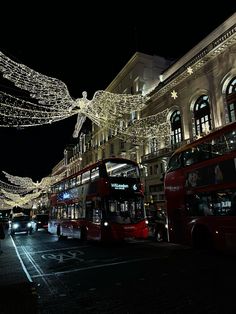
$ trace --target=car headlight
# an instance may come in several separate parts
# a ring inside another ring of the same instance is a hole
[[[19,226],[19,224],[17,223],[13,223],[13,226],[12,224],[13,229],[17,229]]]
[[[27,225],[27,227],[31,227],[32,226],[30,222],[28,222]]]

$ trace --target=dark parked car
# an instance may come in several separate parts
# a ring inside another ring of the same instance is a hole
[[[15,233],[19,233],[23,232],[28,234],[32,234],[33,231],[36,231],[36,226],[35,222],[31,220],[30,216],[26,215],[15,215],[10,222],[9,227],[9,231],[11,235],[14,235]]]
[[[37,229],[43,228],[47,229],[48,225],[49,215],[47,214],[37,214],[34,219],[34,220],[36,224],[36,230],[39,230]]]

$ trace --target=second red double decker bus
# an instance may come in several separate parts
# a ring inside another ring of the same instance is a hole
[[[196,247],[207,247],[211,246],[220,249],[227,249],[236,250],[236,122],[234,122],[214,131],[203,137],[187,145],[180,148],[174,153],[170,159],[164,180],[164,184],[166,199],[169,238],[170,242],[191,244]]]
[[[52,187],[50,216],[47,230],[51,233],[57,233],[59,237],[71,237],[81,239],[104,241],[116,241],[134,238],[139,238],[143,239],[148,237],[148,229],[146,215],[144,207],[144,199],[143,190],[140,177],[140,170],[137,163],[128,159],[118,158],[107,158],[99,161],[87,167],[75,174],[57,183]]]

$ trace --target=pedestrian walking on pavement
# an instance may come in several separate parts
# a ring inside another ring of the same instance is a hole
[[[1,240],[5,239],[5,233],[4,226],[2,222],[0,222],[0,255],[2,253],[1,244]]]

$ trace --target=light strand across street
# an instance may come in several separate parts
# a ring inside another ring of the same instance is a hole
[[[140,94],[135,95],[110,93],[110,92],[100,90],[94,93],[92,100],[88,100],[86,91],[82,93],[82,98],[74,99],[71,96],[65,83],[58,79],[46,76],[30,68],[25,65],[12,60],[0,51],[0,72],[2,72],[4,78],[11,82],[20,89],[28,92],[30,97],[38,102],[36,104],[19,98],[14,95],[10,95],[6,93],[1,92],[0,97],[0,126],[4,127],[26,127],[56,122],[74,115],[78,115],[74,136],[78,136],[80,130],[85,120],[84,117],[87,117],[100,127],[109,127],[114,125],[115,121],[119,121],[120,118],[126,114],[143,109],[146,105],[148,97]]]

